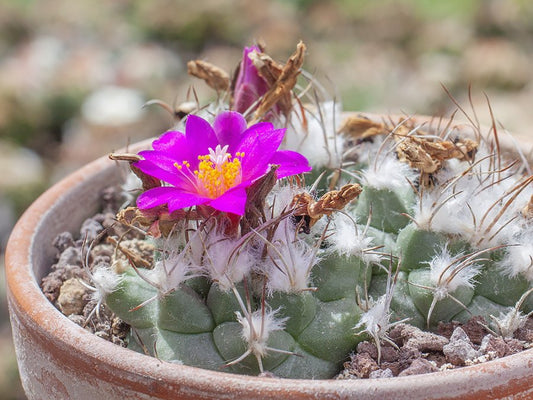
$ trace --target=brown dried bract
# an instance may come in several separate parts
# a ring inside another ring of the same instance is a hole
[[[461,160],[472,161],[479,143],[469,139],[463,139],[456,142],[446,141],[435,141],[425,138],[416,136],[409,136],[402,139],[397,145],[396,150],[400,161],[406,162],[412,167],[418,169],[424,174],[432,174],[441,168],[443,161],[454,158]]]
[[[208,87],[209,86],[217,91],[224,91],[228,89],[230,85],[230,81],[229,74],[220,68],[208,62],[200,60],[194,60],[187,63],[187,73],[203,80],[207,83]]]
[[[133,165],[136,161],[143,159],[137,154],[125,153],[121,154],[113,153],[109,155],[109,159],[116,161],[126,161],[130,163],[130,168],[133,173],[142,181],[142,186],[143,192],[153,188],[161,186],[160,180],[152,176],[146,174],[138,168]]]
[[[398,123],[394,123],[391,119],[389,122],[378,122],[364,116],[349,116],[344,122],[339,131],[339,133],[349,136],[354,139],[359,140],[364,140],[379,135],[388,135],[392,133],[399,138],[408,135],[409,131],[415,129],[413,120],[402,118],[399,119]],[[417,128],[417,135],[425,135],[425,132]]]
[[[330,215],[335,211],[341,210],[354,199],[358,197],[362,190],[360,184],[346,184],[338,190],[329,191],[322,196],[319,200],[315,201],[311,195],[306,192],[298,194],[293,198],[291,205],[294,210],[294,215],[302,218],[305,223],[301,230],[308,232],[311,227],[324,215]]]
[[[291,92],[297,82],[297,78],[303,64],[306,47],[303,42],[299,42],[295,52],[288,60],[266,94],[262,98],[254,115],[252,123],[257,121],[277,104],[280,106],[281,112],[287,115],[292,110]],[[264,62],[268,58],[263,58],[263,65],[259,65],[263,77],[268,80],[276,78],[279,69],[274,62]]]
[[[344,134],[356,139],[365,139],[373,136],[385,134],[386,135],[390,133],[391,129],[385,124],[373,121],[367,118],[356,116],[350,116],[345,120],[338,132]]]
[[[405,140],[398,144],[396,150],[399,160],[407,163],[413,168],[420,170],[422,173],[431,174],[437,171],[441,167],[441,163],[439,160],[435,160],[425,151],[421,147],[409,140]]]
[[[276,62],[268,55],[263,52],[252,51],[249,56],[252,62],[257,70],[258,74],[264,79],[270,87],[274,85],[277,81],[281,75],[283,71],[283,65]]]
[[[158,207],[153,209],[145,210],[138,209],[137,207],[128,207],[118,212],[117,216],[117,220],[127,226],[131,226],[142,229],[148,234],[154,237],[168,236],[179,222],[185,219],[192,220],[197,220],[201,218],[196,211],[189,211],[179,210],[169,214],[165,209]]]

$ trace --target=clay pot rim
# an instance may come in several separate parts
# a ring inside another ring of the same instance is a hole
[[[520,377],[514,370],[528,368],[533,376],[533,348],[516,354],[484,363],[452,370],[412,376],[396,377],[391,379],[333,380],[283,379],[283,383],[277,379],[233,374],[168,363],[115,345],[90,333],[69,320],[46,299],[37,282],[32,268],[30,259],[34,232],[38,229],[45,214],[60,198],[64,192],[80,184],[90,176],[115,165],[105,156],[86,165],[54,185],[39,197],[27,210],[20,219],[13,230],[6,249],[6,280],[10,307],[23,311],[33,324],[38,325],[44,334],[56,337],[59,342],[57,346],[76,351],[88,360],[96,360],[110,369],[125,369],[130,375],[158,381],[163,380],[179,385],[184,383],[211,392],[221,391],[226,392],[255,393],[262,390],[269,392],[286,391],[311,394],[340,393],[374,393],[378,388],[389,393],[395,393],[397,388],[414,385],[439,386],[443,389],[445,394],[467,378],[476,379],[479,385],[471,381],[472,386],[489,389],[497,374],[511,383],[520,381]],[[149,147],[150,139],[135,145],[136,149]]]

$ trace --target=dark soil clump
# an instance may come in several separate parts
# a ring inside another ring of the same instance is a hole
[[[492,334],[486,327],[487,323],[482,317],[474,316],[465,325],[455,321],[438,324],[437,333],[426,332],[407,324],[397,324],[389,333],[389,337],[394,344],[385,343],[381,344],[381,359],[378,358],[378,349],[374,343],[366,341],[359,343],[356,351],[344,365],[344,370],[338,375],[336,379],[386,378],[399,376],[422,374],[472,365],[513,354],[525,350],[530,347],[533,330],[532,318],[528,319],[524,326],[517,330],[514,338],[503,338]]]

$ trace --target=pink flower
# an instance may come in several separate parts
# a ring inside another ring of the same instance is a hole
[[[256,101],[268,91],[269,87],[266,81],[259,75],[255,66],[250,58],[250,54],[253,52],[262,52],[256,45],[251,47],[244,47],[243,56],[240,66],[238,75],[235,83],[233,107],[235,111],[243,113],[247,111]]]
[[[275,129],[270,122],[263,122],[247,127],[244,117],[236,112],[224,112],[217,116],[212,127],[206,120],[194,115],[189,115],[186,122],[185,133],[174,131],[167,132],[152,143],[153,150],[139,152],[143,158],[134,165],[145,173],[163,181],[168,185],[150,189],[139,196],[137,205],[141,210],[167,204],[169,213],[184,208],[204,204],[220,211],[241,215],[245,213],[246,197],[246,188],[267,173],[272,165],[278,165],[277,174],[278,179],[292,175],[308,172],[311,168],[306,158],[296,152],[278,149],[284,137],[285,129]]]

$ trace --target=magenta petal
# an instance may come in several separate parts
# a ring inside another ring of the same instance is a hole
[[[289,176],[311,171],[311,167],[308,161],[304,156],[299,153],[293,151],[287,150],[281,150],[274,153],[270,161],[270,164],[279,165],[279,167],[276,172],[278,179]]]
[[[133,165],[138,168],[143,172],[148,175],[152,176],[162,181],[163,181],[183,190],[190,190],[196,186],[183,174],[175,167],[170,171],[164,169],[148,160],[140,160]]]
[[[255,88],[247,84],[244,84],[239,87],[239,91],[235,95],[234,100],[233,107],[235,111],[244,113],[258,100],[260,96],[257,92]]]
[[[186,192],[181,192],[180,194],[175,196],[170,200],[168,202],[168,209],[170,213],[177,210],[207,203],[210,199],[202,197],[194,193]]]
[[[209,199],[198,196],[197,194],[186,192],[177,188],[171,187],[159,187],[148,190],[140,195],[137,200],[137,206],[141,209],[147,209],[166,204],[168,204],[168,210],[171,212],[184,208],[206,203]]]
[[[259,47],[255,46],[250,47],[245,47],[243,51],[243,55],[240,66],[234,89],[234,101],[233,105],[235,110],[239,112],[244,112],[258,100],[260,96],[264,95],[269,89],[267,82],[261,77],[259,75],[257,70],[249,56],[251,52],[260,52]]]
[[[164,133],[158,138],[152,142],[152,149],[160,151],[170,151],[179,150],[182,145],[186,139],[185,135],[181,132],[177,131],[168,131]]]
[[[176,186],[181,184],[180,180],[177,178],[176,169],[173,173],[161,168],[149,161],[145,160],[140,160],[133,165],[144,173],[151,176]]]
[[[145,161],[149,162],[159,168],[171,174],[177,173],[177,170],[174,164],[177,163],[181,164],[184,159],[177,159],[173,157],[174,153],[155,151],[142,151],[138,153],[143,157]],[[141,161],[135,163],[136,166],[143,167],[145,163],[141,163],[142,159]]]
[[[139,196],[137,200],[137,207],[141,209],[147,209],[166,204],[175,197],[179,196],[182,192],[182,190],[172,187],[159,187],[150,189]]]
[[[192,154],[186,138],[185,134],[177,131],[168,131],[155,140],[152,145],[154,151],[160,154],[166,153],[167,158],[171,156],[176,161],[180,163],[185,160],[189,160],[192,158],[196,158],[196,155]]]
[[[245,153],[241,163],[242,166],[243,180],[253,180],[267,172],[270,161],[280,144],[285,133],[285,129],[267,129],[269,130],[259,131],[256,136],[247,135],[237,150]]]
[[[224,112],[217,116],[214,122],[213,127],[219,142],[222,146],[229,145],[229,152],[232,153],[242,139],[241,134],[246,130],[247,126],[246,121],[242,115],[236,112],[228,111],[230,112]]]
[[[226,212],[239,215],[243,215],[245,211],[245,208],[247,196],[246,191],[244,187],[238,187],[228,191],[219,197],[209,202],[210,206],[220,211]]]
[[[170,152],[154,150],[143,150],[138,153],[143,159],[151,162],[157,165],[161,168],[165,169],[169,171],[174,170],[174,164],[182,159],[174,157],[174,153]]]
[[[208,148],[215,148],[218,143],[218,141],[214,131],[210,124],[205,120],[200,117],[191,114],[187,117],[186,126],[187,150],[196,156],[208,154]]]
[[[242,133],[242,141],[249,140],[254,140],[254,138],[261,137],[268,135],[268,132],[276,130],[273,124],[269,122],[260,122],[251,126]],[[283,138],[284,134],[281,137],[280,143]]]

